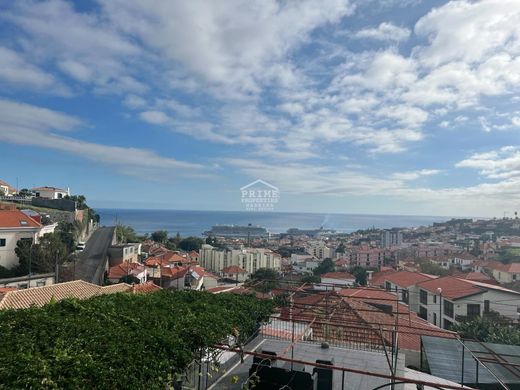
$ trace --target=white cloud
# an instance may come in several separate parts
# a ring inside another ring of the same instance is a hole
[[[64,132],[68,134],[83,124],[81,120],[71,116],[44,108],[8,100],[0,100],[0,140],[10,143],[32,146],[55,150],[85,158],[95,162],[111,166],[121,173],[152,179],[158,175],[181,176],[204,176],[202,165],[188,162],[180,161],[170,157],[165,157],[148,150],[131,147],[112,146],[89,142],[63,135]]]
[[[147,103],[145,99],[139,96],[132,94],[130,94],[124,97],[123,104],[131,109],[135,109],[145,107]]]
[[[55,83],[54,77],[35,66],[27,62],[21,55],[14,51],[0,46],[0,79],[13,84],[18,84],[31,86],[37,88],[42,88],[49,87]]]
[[[224,86],[241,92],[254,93],[259,91],[259,82],[271,67],[277,67],[285,61],[285,55],[296,46],[307,39],[309,33],[318,26],[339,21],[342,16],[352,13],[352,8],[346,0],[338,0],[323,2],[315,0],[304,0],[296,2],[280,2],[273,0],[261,0],[253,1],[235,0],[224,3],[207,2],[202,0],[184,1],[158,1],[151,7],[140,1],[119,0],[102,2],[106,14],[119,28],[141,40],[144,44],[158,52],[166,59],[182,64],[185,69],[210,83],[215,83],[220,86],[219,93],[225,93]]]
[[[473,154],[468,158],[457,163],[455,167],[478,169],[480,174],[488,178],[495,179],[506,179],[516,177],[520,177],[520,147],[516,146],[506,146],[499,149],[486,152]]]
[[[407,172],[393,173],[392,177],[399,180],[408,181],[415,180],[422,177],[436,175],[440,173],[441,172],[440,170],[432,169],[424,169],[420,170]]]
[[[171,120],[170,119],[164,112],[158,111],[144,111],[139,114],[141,119],[149,123],[158,125],[162,125],[167,123]]]
[[[354,37],[359,38],[363,38],[379,40],[384,41],[393,41],[397,42],[405,40],[409,37],[411,32],[408,28],[400,27],[388,22],[382,22],[378,27],[374,28],[368,28],[357,31],[354,35]]]

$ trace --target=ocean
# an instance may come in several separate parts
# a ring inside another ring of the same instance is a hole
[[[215,225],[246,225],[250,224],[265,227],[270,233],[281,233],[290,228],[311,229],[322,227],[348,233],[361,229],[371,228],[414,227],[430,225],[434,222],[446,221],[450,217],[389,215],[337,214],[280,212],[214,211],[159,210],[116,209],[95,209],[101,216],[101,225],[113,225],[117,222],[132,226],[138,234],[150,233],[159,230],[167,230],[171,236],[178,232],[181,236],[202,236],[203,232]]]

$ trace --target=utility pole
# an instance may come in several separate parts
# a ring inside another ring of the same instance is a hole
[[[58,262],[59,254],[59,249],[56,250],[55,265],[55,284],[57,284],[59,280],[59,266]]]
[[[439,294],[439,327],[442,329],[444,329],[443,324],[442,305],[442,288],[439,287],[437,290]]]

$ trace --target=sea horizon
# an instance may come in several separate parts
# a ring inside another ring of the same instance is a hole
[[[341,233],[349,233],[360,229],[377,228],[383,229],[396,228],[410,228],[431,225],[435,222],[442,222],[454,218],[477,218],[471,217],[413,215],[383,214],[341,213],[291,212],[279,211],[261,212],[210,210],[139,209],[121,208],[95,208],[101,218],[101,225],[112,225],[117,223],[132,226],[138,234],[150,233],[157,230],[166,230],[171,236],[178,233],[182,236],[201,236],[214,225],[251,225],[265,227],[270,233],[284,233],[288,228],[317,229],[321,227],[334,230]]]

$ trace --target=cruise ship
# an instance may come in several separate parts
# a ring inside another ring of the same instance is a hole
[[[318,228],[320,229],[305,229],[291,228],[287,230],[287,232],[282,236],[306,236],[316,238],[324,235],[335,234],[336,232],[335,230],[329,229],[325,229],[322,227]]]
[[[205,237],[211,236],[218,237],[241,238],[269,238],[270,234],[266,228],[258,226],[249,225],[245,226],[233,225],[215,225],[209,230],[203,233]]]

